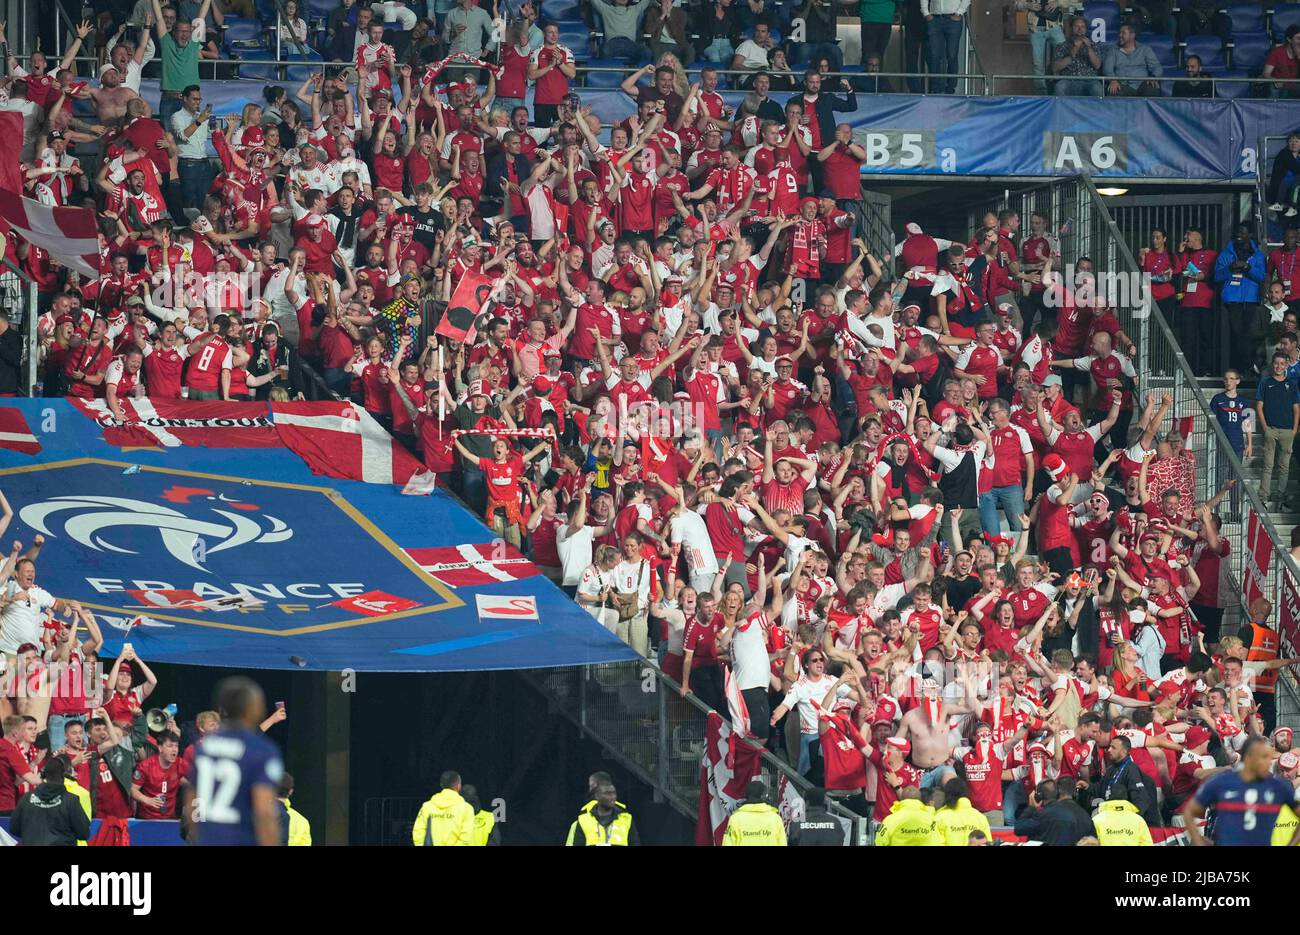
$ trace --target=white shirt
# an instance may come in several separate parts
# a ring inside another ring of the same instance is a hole
[[[327,164],[319,162],[313,168],[308,169],[300,165],[291,170],[293,180],[298,182],[304,190],[311,189],[318,189],[328,196],[337,190],[341,184],[340,180],[341,174],[336,168],[336,164]]]
[[[211,130],[210,121],[206,120],[200,123],[196,120],[198,116],[182,108],[171,116],[170,128],[177,145],[178,158],[191,159],[203,159],[208,157],[208,146]],[[185,132],[191,125],[197,123],[197,127],[192,134],[186,137]]]
[[[675,601],[665,601],[661,618],[667,625],[667,653],[675,655],[682,655],[684,651],[684,639],[686,624],[686,617]]]
[[[647,561],[642,560],[634,562],[621,561],[612,571],[615,589],[622,593],[638,592],[638,608],[643,612],[649,607],[650,582],[653,574]]]
[[[142,74],[142,66],[132,57],[128,61],[122,85],[139,94],[140,85]]]
[[[585,526],[570,535],[570,527],[566,524],[558,529],[556,539],[557,551],[561,560],[563,572],[562,585],[572,587],[577,585],[583,574],[583,570],[592,565],[595,526]]]
[[[905,581],[894,584],[887,585],[879,590],[874,600],[869,608],[869,612],[874,618],[878,618],[887,610],[895,608],[899,600],[906,595],[907,591]]]
[[[896,347],[895,327],[892,316],[877,316],[869,314],[860,318],[850,312],[846,317],[849,330],[855,338],[859,339],[869,347],[887,347],[892,349]],[[877,337],[868,330],[867,325],[878,325],[882,331],[883,337]]]
[[[34,584],[28,591],[26,598],[11,602],[0,613],[0,652],[16,653],[18,647],[27,643],[39,644],[45,613],[55,604],[55,598],[48,592]],[[20,590],[14,581],[10,581],[15,593]]]
[[[786,567],[790,569],[795,568],[802,553],[807,549],[814,549],[818,547],[815,541],[806,537],[789,534],[786,546]]]
[[[1145,627],[1134,641],[1134,645],[1140,655],[1137,664],[1151,681],[1158,679],[1160,671],[1160,660],[1165,648],[1165,642],[1156,625],[1150,625]]]
[[[769,624],[765,613],[759,612],[749,616],[745,621],[737,625],[733,633],[730,647],[732,660],[732,673],[739,691],[755,689],[765,688],[770,684],[771,670],[767,650],[767,628]]]
[[[594,564],[589,564],[582,572],[576,589],[578,594],[594,597],[607,587],[613,587],[613,570],[603,572],[599,571]],[[600,604],[593,604],[587,609],[595,616],[598,612]]]
[[[670,522],[670,543],[675,545],[682,542],[688,569],[692,575],[716,574],[719,566],[704,520],[699,514],[688,510],[684,510],[673,516]]]
[[[750,38],[741,43],[735,50],[735,54],[743,57],[743,67],[751,69],[767,68],[769,64],[768,55],[768,49],[761,46]]]
[[[793,684],[782,702],[787,709],[797,707],[800,720],[800,732],[804,734],[816,734],[818,730],[817,712],[812,703],[815,700],[819,706],[837,679],[827,674],[815,681],[806,675]],[[837,691],[837,698],[847,695],[851,689],[843,685]]]

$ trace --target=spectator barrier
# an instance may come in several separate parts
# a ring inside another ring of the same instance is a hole
[[[180,833],[179,821],[162,819],[154,820],[127,819],[131,846],[182,846],[186,844]],[[101,823],[100,819],[93,819],[90,824],[92,838],[98,833]],[[0,818],[0,829],[7,834],[9,827],[9,817]]]

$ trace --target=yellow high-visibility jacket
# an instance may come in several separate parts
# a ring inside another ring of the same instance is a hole
[[[414,846],[469,846],[473,843],[474,809],[456,790],[443,789],[428,800],[422,807],[413,825],[412,837]]]
[[[783,820],[775,807],[764,803],[746,803],[738,808],[730,817],[722,842],[722,846],[787,846],[787,838]]]
[[[975,809],[968,798],[962,797],[957,800],[955,807],[945,807],[935,812],[935,821],[936,829],[943,838],[943,843],[947,846],[968,846],[970,833],[976,830],[982,831],[987,839],[992,838],[989,822],[983,813]]]
[[[1126,800],[1103,801],[1094,819],[1094,823],[1099,845],[1106,846],[1153,846],[1154,842],[1147,824],[1141,815],[1136,805]]]
[[[900,799],[891,805],[891,812],[881,824],[877,832],[875,842],[876,846],[942,846],[945,842],[943,836],[935,827],[935,810],[917,799]]]

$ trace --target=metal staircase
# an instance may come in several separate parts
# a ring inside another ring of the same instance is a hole
[[[584,736],[600,744],[609,756],[652,789],[655,801],[666,803],[692,821],[698,817],[701,766],[709,708],[692,695],[681,697],[678,685],[653,663],[645,659],[628,663],[522,671],[522,675],[546,700],[550,713],[561,715],[578,727]],[[784,780],[801,795],[812,786],[784,761],[764,751],[760,774],[772,791]],[[860,817],[828,801],[828,809],[849,825],[858,840],[865,840],[865,823]]]

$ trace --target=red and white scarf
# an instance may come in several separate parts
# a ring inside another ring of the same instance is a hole
[[[825,237],[826,225],[821,219],[815,219],[811,221],[803,220],[798,221],[792,230],[789,263],[789,271],[793,276],[806,278],[817,278],[820,274],[820,256],[817,248],[817,241]]]
[[[513,439],[528,439],[533,440],[540,439],[549,440],[558,451],[558,440],[553,431],[548,429],[532,428],[500,429],[456,429],[451,434],[453,439],[463,435],[488,435],[494,438]]]

